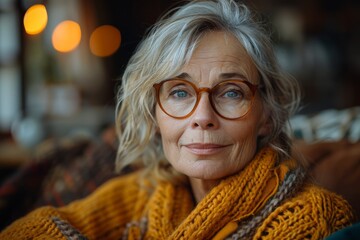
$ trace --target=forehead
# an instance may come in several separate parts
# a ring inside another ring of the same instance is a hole
[[[183,67],[182,71],[194,78],[204,77],[210,79],[219,78],[217,77],[226,73],[232,74],[233,73],[246,76],[250,82],[256,82],[257,76],[257,70],[252,60],[242,45],[232,34],[220,31],[206,33],[200,40],[188,63]]]

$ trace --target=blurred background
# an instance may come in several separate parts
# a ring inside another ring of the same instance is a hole
[[[121,83],[120,78],[128,60],[146,30],[166,11],[180,2],[173,0],[121,0],[117,1],[71,0],[0,0],[0,166],[2,171],[15,168],[27,161],[31,157],[34,147],[46,139],[81,135],[95,138],[108,126],[114,122],[114,112],[116,89]],[[243,1],[257,11],[262,21],[266,22],[275,45],[276,54],[283,68],[296,78],[300,83],[304,91],[302,114],[311,114],[328,109],[342,109],[360,106],[360,14],[359,1],[351,0],[336,1],[332,0],[266,0]]]

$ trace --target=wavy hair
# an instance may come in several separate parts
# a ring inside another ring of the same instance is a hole
[[[169,165],[164,156],[161,141],[161,137],[157,132],[157,124],[155,118],[155,111],[156,101],[153,84],[177,75],[182,68],[189,60],[202,36],[210,31],[223,31],[233,34],[243,46],[253,61],[260,75],[260,83],[263,87],[259,91],[265,108],[269,111],[272,130],[270,134],[258,140],[259,147],[269,145],[279,153],[280,160],[290,154],[291,141],[287,131],[289,117],[294,113],[299,104],[300,96],[299,87],[296,81],[282,72],[275,57],[269,35],[255,19],[251,11],[244,5],[232,0],[196,0],[187,3],[168,12],[151,28],[146,37],[142,40],[128,64],[123,74],[121,87],[118,94],[118,100],[116,110],[116,121],[119,144],[116,163],[117,171],[130,164],[145,166],[151,169],[158,169],[161,176],[174,178],[175,171]]]

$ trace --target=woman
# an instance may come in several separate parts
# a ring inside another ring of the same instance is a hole
[[[342,198],[304,181],[304,173],[295,161],[289,160],[291,143],[285,129],[289,116],[296,108],[299,97],[296,83],[281,73],[276,62],[268,38],[251,18],[249,9],[230,0],[204,1],[191,2],[170,13],[155,25],[131,59],[123,76],[122,89],[119,95],[118,127],[119,141],[117,168],[133,165],[143,169],[124,177],[112,180],[87,198],[58,209],[48,207],[42,208],[17,221],[2,233],[1,238],[22,237],[112,239],[222,239],[228,238],[239,239],[247,238],[260,239],[320,239],[350,224],[353,218],[350,207]]]

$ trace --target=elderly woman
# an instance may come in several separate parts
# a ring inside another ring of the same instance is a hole
[[[255,22],[247,8],[231,0],[206,0],[190,2],[167,15],[154,26],[132,57],[124,74],[119,100],[117,119],[119,142],[117,165],[119,171],[128,164],[141,169],[131,174],[111,180],[87,198],[58,209],[50,207],[41,208],[14,223],[0,235],[2,239],[40,238],[143,239],[320,239],[350,224],[353,219],[350,207],[341,197],[315,186],[304,180],[305,175],[297,163],[289,158],[291,143],[285,127],[289,117],[298,105],[299,94],[296,82],[281,73],[274,56],[268,37]]]

